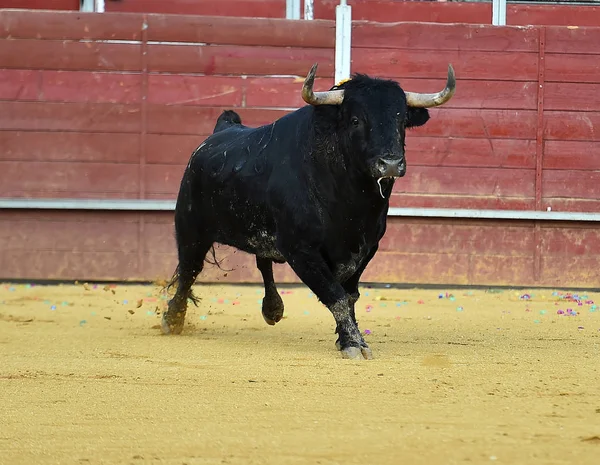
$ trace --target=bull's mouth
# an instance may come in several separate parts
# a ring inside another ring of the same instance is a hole
[[[403,177],[406,173],[405,171],[396,175],[391,175],[379,177],[376,181],[379,187],[379,190],[381,197],[385,199],[382,189],[381,181],[385,179],[391,179],[392,181],[398,178]]]

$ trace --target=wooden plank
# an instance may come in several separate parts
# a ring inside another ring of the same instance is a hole
[[[568,225],[558,226],[557,225],[547,226],[542,225],[540,239],[541,250],[545,257],[549,258],[553,256],[565,256],[572,257],[583,256],[600,258],[600,229],[595,226],[585,225],[583,226],[570,223]]]
[[[587,170],[600,170],[600,141],[593,142],[581,141],[562,141],[553,140],[545,142],[543,164],[544,169],[552,169]],[[600,185],[597,192],[600,194]]]
[[[533,81],[480,80],[472,80],[466,79],[461,76],[457,85],[457,91],[453,97],[443,108],[464,108],[510,110],[537,110],[537,90],[538,86],[537,79]],[[441,71],[435,79],[392,78],[401,84],[402,88],[408,91],[430,93],[442,90],[445,84],[446,74]],[[455,69],[457,73],[461,72]]]
[[[196,105],[209,106],[214,105],[235,107],[242,105],[243,97],[243,81],[241,77],[173,75],[151,74],[148,78],[148,102],[157,104],[178,105]]]
[[[331,77],[334,73],[334,49],[312,48],[255,47],[247,46],[196,46],[149,44],[148,49],[148,70],[156,72],[183,73],[199,73],[207,75],[271,75],[275,74],[280,75],[306,76],[312,65],[316,62],[320,63],[317,73],[319,77]]]
[[[16,102],[6,101],[0,101],[0,130],[66,131],[71,132],[79,131],[94,132],[119,132],[136,133],[140,131],[140,105],[131,104],[85,103]]]
[[[409,141],[412,134],[419,135],[460,138],[460,137],[493,139],[500,138],[523,139],[535,139],[536,135],[537,115],[535,111],[471,109],[456,109],[443,107],[430,110],[430,120],[423,126],[416,128],[407,131]]]
[[[98,252],[113,252],[136,251],[138,246],[139,225],[135,222],[127,221],[119,221],[120,215],[114,214],[91,217],[87,214],[73,215],[63,215],[61,219],[43,221],[38,218],[24,218],[20,215],[13,215],[11,222],[0,218],[0,241],[3,245],[3,250],[50,251],[61,251],[65,253]]]
[[[545,44],[546,54],[555,53],[566,54],[570,56],[577,54],[600,54],[600,29],[597,27],[580,27],[579,25],[575,27],[561,27],[551,26],[546,28],[546,40]],[[570,15],[581,10],[581,8],[571,7],[569,10]],[[582,10],[592,13],[595,9],[590,9],[586,7]],[[600,7],[598,10],[600,14]]]
[[[409,174],[413,166],[427,166],[445,168],[449,167],[494,168],[514,168],[535,169],[536,149],[535,140],[493,139],[482,139],[445,137],[416,137],[408,135],[406,145],[406,153],[407,163]]]
[[[600,99],[596,98],[600,91],[600,84],[551,82],[546,84],[544,99],[544,106],[546,110],[581,111],[600,111]]]
[[[544,197],[592,199],[596,200],[600,191],[600,172],[596,171],[572,170],[545,170],[543,174],[543,193]]]
[[[209,134],[201,135],[179,135],[157,134],[147,134],[146,155],[145,160],[147,164],[164,164],[187,165],[193,151],[207,138]]]
[[[554,256],[547,257],[542,255],[541,264],[541,273],[540,280],[545,286],[565,288],[572,287],[578,288],[587,287],[597,288],[600,287],[597,270],[598,256],[587,257],[583,256],[571,257],[566,257],[562,259],[558,259]],[[570,305],[565,303],[563,310]],[[579,309],[575,306],[574,310],[579,312]]]
[[[145,176],[145,190],[147,194],[167,194],[171,196],[171,198],[176,198],[181,182],[185,167],[180,165],[153,164],[151,165],[146,165],[144,172]]]
[[[27,70],[22,70],[0,69],[0,100],[37,100],[39,95],[39,71]]]
[[[352,46],[358,48],[386,48],[429,51],[434,50],[454,51],[517,52],[538,52],[538,31],[534,28],[515,28],[507,27],[499,29],[495,26],[480,24],[475,25],[467,24],[443,24],[416,22],[405,22],[391,23],[387,19],[385,23],[375,23],[364,21],[354,21],[352,28]]]
[[[78,71],[53,71],[45,70],[40,72],[40,100],[60,102],[95,102],[118,103],[140,103],[142,99],[141,95],[142,89],[142,79],[141,74],[123,73],[117,72],[113,73]]]
[[[492,13],[491,3],[473,3],[469,2],[451,3],[415,2],[399,2],[387,0],[351,0],[347,2],[352,6],[352,16],[354,20],[365,20],[381,22],[397,22],[401,21],[410,22],[457,23],[465,23],[484,24],[489,23]],[[340,2],[329,0],[316,0],[314,6],[314,14],[316,18],[335,19],[335,6]]]
[[[38,40],[22,39],[14,40],[0,39],[0,56],[3,56],[2,66],[6,68],[28,69],[63,70],[93,70],[116,71],[141,71],[141,45],[128,43],[84,42],[52,40]]]
[[[141,75],[128,73],[105,73],[78,71],[19,70],[15,69],[1,69],[0,74],[0,99],[9,100],[32,100],[55,101],[90,102],[132,103],[141,101]]]
[[[331,21],[314,20],[310,21],[299,21],[280,19],[262,19],[255,13],[243,18],[232,18],[231,14],[218,16],[192,16],[188,11],[183,15],[148,15],[148,40],[160,42],[184,42],[241,46],[264,46],[314,48],[335,48],[335,23]],[[285,13],[280,18],[285,17]]]
[[[533,256],[508,256],[487,254],[475,255],[470,256],[469,284],[498,285],[530,285],[534,284],[533,269]],[[498,235],[500,227],[496,227],[492,232]]]
[[[523,222],[508,222],[500,228],[497,223],[491,222],[466,221],[461,223],[444,220],[389,218],[385,237],[381,240],[379,250],[388,252],[407,251],[414,253],[430,253],[434,251],[440,254],[454,254],[512,256],[532,257],[534,245],[534,231],[531,223]]]
[[[62,132],[10,131],[0,131],[0,160],[20,162],[39,161],[77,161],[127,163],[137,163],[139,159],[139,138],[129,134],[105,133]]]
[[[437,194],[402,194],[393,194],[390,199],[390,206],[404,208],[442,208],[465,209],[486,209],[509,210],[531,210],[535,209],[535,200],[533,196],[529,197],[507,197],[485,196],[453,195]]]
[[[253,77],[245,80],[245,101],[247,107],[295,108],[299,108],[307,104],[302,100],[301,92],[304,79],[297,77]],[[329,78],[319,78],[315,80],[314,91],[322,91],[329,90],[333,84],[333,79]]]
[[[367,71],[371,74],[383,77],[389,77],[400,76],[414,78],[435,78],[445,80],[448,63],[452,64],[456,72],[457,80],[457,90],[462,79],[499,80],[518,81],[532,81],[537,79],[538,53],[488,52],[484,54],[472,51],[422,51],[406,50],[401,53],[393,49],[359,48],[354,50],[352,55],[353,69],[357,72]]]
[[[554,111],[546,111],[544,114],[544,138],[547,140],[572,140],[595,141],[600,141],[600,112],[576,112]]]
[[[45,162],[31,161],[27,163],[11,161],[1,161],[0,166],[0,197],[65,197],[82,198],[83,196],[108,194],[114,197],[137,194],[139,190],[138,168],[137,164],[77,162]]]
[[[146,107],[148,112],[147,125],[147,132],[157,134],[182,134],[195,135],[212,133],[218,117],[225,108],[192,106],[174,106],[154,104],[150,104]],[[269,124],[288,113],[284,110],[272,110],[245,108],[235,109],[240,115],[244,123],[253,126]]]
[[[76,252],[25,250],[8,250],[3,253],[0,271],[0,279],[55,280],[108,280],[121,281],[134,280],[138,274],[137,269],[138,253],[126,251],[110,252]]]
[[[445,167],[441,169],[437,167],[421,166],[410,166],[409,160],[407,175],[394,185],[394,192],[401,194],[416,194],[473,195],[500,197],[532,197],[534,193],[534,186],[535,170],[523,169],[488,168],[478,168],[475,174],[472,168],[456,167]]]
[[[116,14],[106,13],[99,15],[76,12],[41,11],[13,10],[0,10],[0,38],[22,39],[63,40],[140,40],[143,22],[143,16],[139,14]]]
[[[9,9],[24,9],[47,10],[62,10],[79,11],[79,0],[2,0],[0,3],[0,8]]]
[[[579,27],[582,26],[597,26],[598,22],[596,18],[600,17],[600,7],[588,5],[581,6],[569,5],[547,5],[507,4],[507,23],[514,25],[550,25]]]
[[[573,199],[558,197],[544,196],[542,199],[542,209],[545,210],[549,208],[555,211],[584,212],[600,213],[600,199]]]
[[[546,82],[600,83],[600,64],[597,55],[554,54],[545,53],[546,65],[545,78]]]
[[[362,282],[405,283],[418,283],[435,282],[439,284],[469,284],[469,256],[462,254],[439,254],[434,252],[428,253],[393,252],[382,252],[377,254],[369,265],[362,277]]]
[[[198,15],[210,15],[230,17],[235,16],[258,17],[285,17],[285,0],[222,0],[218,2],[211,0],[171,0],[167,2],[160,0],[121,0],[117,1],[107,1],[105,10],[113,12],[131,12]]]

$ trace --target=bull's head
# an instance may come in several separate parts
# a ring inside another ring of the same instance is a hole
[[[453,68],[449,64],[446,87],[440,92],[432,94],[426,94],[403,91],[396,81],[377,79],[362,75],[358,75],[326,92],[312,92],[317,67],[315,63],[303,83],[302,96],[306,103],[317,106],[323,105],[338,106],[338,127],[342,133],[341,142],[345,146],[345,151],[360,159],[369,175],[376,179],[402,177],[406,172],[406,166],[404,149],[406,128],[420,126],[426,123],[430,117],[427,108],[441,105],[450,100],[455,91],[456,82]]]

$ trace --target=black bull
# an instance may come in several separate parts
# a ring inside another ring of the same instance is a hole
[[[179,262],[171,284],[178,286],[162,319],[162,332],[179,334],[183,327],[188,298],[196,302],[190,290],[214,243],[225,244],[254,255],[264,281],[265,293],[262,306],[263,317],[271,326],[282,319],[284,306],[273,279],[272,263],[287,263],[332,313],[336,323],[337,346],[345,358],[372,358],[372,353],[358,329],[354,306],[359,297],[358,285],[361,275],[374,255],[385,232],[389,201],[395,178],[405,175],[405,129],[425,124],[430,117],[427,108],[446,103],[455,91],[454,71],[449,65],[446,89],[436,94],[405,93],[396,82],[358,75],[326,92],[312,92],[316,68],[315,64],[303,84],[302,95],[307,105],[266,126],[250,128],[243,125],[237,113],[228,110],[219,117],[213,134],[193,152],[183,175],[175,211],[175,228]]]

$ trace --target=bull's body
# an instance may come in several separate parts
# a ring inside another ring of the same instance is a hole
[[[264,280],[263,316],[269,324],[274,324],[283,317],[283,303],[273,280],[272,263],[288,263],[300,278],[332,312],[337,322],[338,346],[346,357],[371,357],[370,350],[359,333],[354,313],[360,276],[374,255],[385,232],[389,200],[395,177],[404,175],[404,126],[396,132],[396,119],[402,118],[406,127],[424,124],[428,118],[427,109],[408,109],[403,102],[404,94],[397,84],[363,77],[364,83],[380,91],[367,103],[360,101],[363,95],[346,90],[347,108],[328,104],[306,106],[266,126],[251,128],[244,126],[235,112],[224,112],[217,122],[214,133],[192,154],[182,180],[175,213],[175,222],[179,259],[178,271],[175,278],[179,288],[163,318],[163,331],[181,332],[187,298],[192,297],[190,288],[201,269],[206,255],[214,243],[225,244],[254,255]],[[353,115],[372,110],[363,108],[372,104],[383,106],[380,114],[364,114],[364,124],[352,115],[352,126],[340,115],[350,107]],[[380,138],[376,131],[384,131]]]

